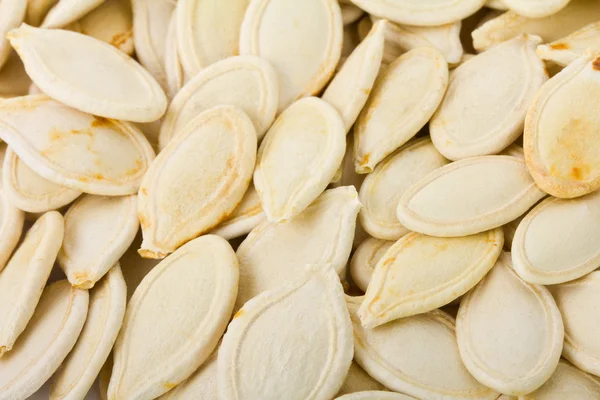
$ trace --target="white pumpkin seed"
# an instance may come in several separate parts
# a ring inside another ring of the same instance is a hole
[[[7,151],[2,172],[2,183],[4,191],[11,203],[17,206],[21,210],[34,213],[44,212],[57,209],[70,203],[82,194],[81,192],[55,183],[44,178],[30,168],[9,148]]]
[[[0,68],[4,65],[8,59],[11,52],[11,47],[9,41],[6,36],[7,33],[13,29],[18,27],[24,20],[28,1],[26,0],[2,0],[0,3]]]
[[[519,217],[538,201],[546,195],[536,185],[527,170],[524,160],[511,156],[483,156],[465,159],[449,164],[434,171],[405,191],[398,203],[397,214],[398,220],[408,229],[429,235],[451,237],[456,237],[473,234],[501,226]]]
[[[443,55],[449,64],[456,64],[460,62],[463,55],[463,48],[460,39],[461,22],[459,21],[453,23],[436,26],[419,26],[401,25],[388,22],[386,34],[386,39],[393,43],[401,49],[408,51],[420,47],[432,47],[436,49]],[[379,18],[373,17],[376,21]]]
[[[217,348],[210,356],[190,377],[157,399],[161,400],[193,399],[214,400],[218,400],[217,375]]]
[[[220,105],[232,105],[240,108],[250,117],[256,129],[258,141],[262,138],[273,121],[277,110],[278,98],[278,88],[277,75],[269,63],[257,57],[249,56],[239,56],[230,58],[216,63],[204,69],[186,84],[173,99],[166,113],[160,130],[159,143],[162,150],[175,137],[179,135],[187,123],[200,113],[210,108]],[[230,90],[237,87],[239,90]]]
[[[169,98],[173,98],[184,85],[184,74],[183,67],[181,64],[177,46],[177,20],[175,12],[173,12],[170,19],[165,40],[165,71],[168,89]]]
[[[429,126],[432,140],[438,150],[447,158],[455,160],[476,156],[495,154],[501,151],[517,139],[522,133],[527,109],[533,100],[537,91],[548,78],[543,63],[537,56],[535,50],[540,41],[538,36],[521,35],[489,50],[458,66],[451,75],[446,96],[432,118]]]
[[[354,361],[351,364],[342,387],[339,391],[336,396],[342,396],[348,394],[365,391],[376,391],[380,393],[387,390],[385,387],[370,376]]]
[[[550,42],[559,39],[588,24],[600,20],[600,2],[593,0],[571,0],[567,6],[553,15],[540,18],[530,18],[520,15],[513,11],[508,11],[482,24],[472,32],[473,44],[474,48],[479,51],[486,50],[518,35],[524,33],[540,36],[544,42]]]
[[[88,113],[104,117],[139,122],[149,122],[160,118],[166,109],[167,99],[160,86],[150,74],[136,62],[112,46],[90,37],[65,30],[36,28],[23,24],[20,28],[9,31],[8,38],[21,58],[28,74],[38,87],[45,93],[61,102]]]
[[[537,390],[524,396],[519,396],[519,400],[556,400],[563,399],[594,400],[600,398],[600,382],[597,378],[585,373],[566,362],[561,360],[551,377],[547,380],[545,384]]]
[[[486,0],[430,0],[426,2],[411,0],[353,0],[351,1],[369,13],[382,18],[386,18],[397,23],[401,24],[421,26],[433,26],[456,22],[476,12],[484,5]]]
[[[244,196],[238,205],[228,218],[218,225],[217,228],[211,231],[212,234],[218,235],[228,240],[247,234],[266,219],[258,194],[251,184],[247,190]]]
[[[41,26],[45,28],[60,28],[68,25],[78,20],[103,3],[106,0],[59,0],[56,5],[52,7],[46,15]]]
[[[514,268],[522,279],[528,282],[547,285],[565,282],[578,278],[591,272],[600,266],[600,228],[595,222],[600,216],[600,192],[595,192],[584,197],[568,200],[553,198],[548,198],[532,209],[525,217],[519,225],[516,231],[512,247],[512,253]]]
[[[287,221],[300,213],[318,197],[331,181],[342,161],[345,151],[345,132],[342,119],[333,107],[318,98],[310,97],[299,100],[293,104],[280,115],[269,130],[258,151],[256,167],[254,174],[254,184],[268,219],[273,222]]]
[[[58,263],[73,286],[85,289],[90,289],[108,272],[124,253],[134,240],[139,226],[137,215],[137,196],[105,197],[86,195],[77,200],[69,209],[65,215],[65,234],[63,244],[57,259]]]
[[[2,271],[10,257],[20,238],[23,227],[24,219],[24,215],[23,211],[14,206],[9,200],[2,185],[0,185],[0,272]]]
[[[50,400],[69,399],[81,399],[85,397],[110,353],[122,323],[125,312],[126,294],[127,290],[120,267],[117,263],[96,286],[90,291],[89,300],[89,309],[85,323],[75,346],[53,377],[50,395]]]
[[[385,69],[377,80],[365,107],[358,118],[354,131],[355,148],[354,153],[356,171],[361,174],[372,172],[378,163],[417,134],[429,120],[442,100],[448,83],[448,68],[445,59],[435,48],[421,47],[405,53]]]
[[[476,381],[468,372],[460,359],[456,339],[454,318],[442,311],[436,310],[423,314],[400,319],[372,329],[365,329],[356,314],[362,297],[346,297],[354,331],[355,359],[369,374],[390,389],[420,398],[436,400],[456,400],[463,399],[494,400],[499,395]]]
[[[252,399],[262,398],[283,399],[331,399],[339,390],[352,361],[353,353],[352,325],[345,304],[343,289],[336,271],[328,264],[307,267],[299,272],[297,278],[263,293],[250,301],[236,313],[224,336],[218,357],[218,382],[220,398]]]
[[[571,0],[548,0],[544,1],[532,0],[502,0],[503,3],[511,10],[520,15],[531,18],[543,18],[555,14],[565,7]]]
[[[178,50],[181,58],[181,62],[187,75],[193,77],[204,68],[220,60],[237,55],[239,50],[240,27],[250,0],[180,0],[177,5],[176,11],[177,17],[177,24]]]
[[[433,171],[449,163],[436,149],[429,138],[421,138],[409,142],[397,150],[376,166],[373,172],[368,174],[361,187],[359,194],[361,202],[364,206],[359,215],[359,221],[366,232],[377,238],[387,240],[396,240],[410,232],[397,220],[396,209],[402,194],[417,182]]]
[[[240,39],[240,54],[260,56],[271,63],[279,75],[279,112],[301,97],[314,95],[322,89],[332,76],[341,54],[343,31],[341,12],[336,0],[305,0],[300,8],[295,0],[256,0],[249,3],[241,28]]]
[[[168,28],[171,16],[175,7],[169,0],[132,0],[133,14],[133,38],[136,55],[140,62],[154,77],[164,90],[168,90],[167,77],[165,69],[166,53],[165,55]]]
[[[414,400],[414,398],[403,394],[390,392],[374,391],[364,391],[342,396],[335,399],[338,400]]]
[[[394,241],[383,240],[375,238],[366,238],[356,249],[352,257],[349,268],[351,276],[355,284],[364,292],[366,291],[376,266],[379,261],[390,247],[394,244]]]
[[[600,149],[599,133],[600,123],[594,101],[571,102],[567,99],[592,99],[600,94],[600,58],[589,54],[568,65],[563,71],[552,78],[539,90],[534,101],[528,111],[524,135],[524,148],[527,165],[536,183],[541,189],[554,196],[564,198],[578,197],[600,188],[600,161],[597,156]]]
[[[600,22],[596,22],[585,26],[578,30],[564,37],[547,44],[542,44],[537,47],[537,54],[541,59],[551,61],[561,66],[565,66],[569,64],[585,54],[588,49],[595,53],[600,51]]]
[[[190,121],[183,130],[158,156],[142,180],[138,198],[138,211],[144,238],[140,253],[143,257],[162,258],[186,242],[212,229],[230,215],[242,199],[249,185],[256,158],[256,133],[251,120],[242,110],[232,106],[217,106],[202,113]]]
[[[133,26],[133,20],[131,0],[103,0],[105,1],[78,21],[80,32],[109,44],[113,46],[128,55],[132,55],[134,51]]]
[[[560,313],[549,291],[542,286],[532,285],[521,280],[511,267],[510,254],[503,253],[492,270],[461,302],[457,318],[457,338],[461,357],[467,368],[478,380],[487,386],[506,394],[519,395],[531,392],[541,386],[550,376],[558,364],[562,348],[564,335],[563,324]]]
[[[124,322],[113,351],[114,363],[108,393],[109,399],[143,399],[156,398],[188,378],[212,353],[229,320],[237,292],[239,270],[235,254],[228,243],[218,236],[206,235],[189,242],[163,261],[146,276],[132,297],[126,312]]]
[[[0,101],[0,136],[27,166],[43,177],[57,184],[88,193],[103,195],[123,195],[135,193],[154,156],[152,148],[141,132],[130,123],[93,116],[62,104],[43,95],[34,95]]]
[[[429,311],[447,304],[464,294],[477,284],[493,266],[502,251],[503,233],[501,229],[495,230],[458,238],[440,238],[411,233],[402,238],[389,248],[377,264],[372,276],[363,302],[358,313],[362,323],[367,328],[373,328],[393,320]]]
[[[64,225],[62,216],[58,212],[52,211],[41,216],[28,232],[0,275],[0,324],[0,357],[11,350],[17,339],[25,329],[33,315],[52,268],[63,239]]]
[[[306,264],[330,264],[338,274],[343,274],[352,246],[357,216],[360,206],[355,188],[351,187],[341,187],[326,191],[303,212],[287,223],[272,223],[265,221],[253,229],[237,250],[237,256],[240,262],[240,287],[235,309],[240,309],[245,302],[266,290],[273,289],[284,282],[297,276]]]
[[[0,400],[26,399],[35,392],[49,379],[69,353],[75,344],[84,324],[88,310],[88,291],[74,288],[65,280],[61,280],[50,285],[44,290],[39,303],[25,331],[19,339],[18,346],[13,350],[0,359]]]
[[[595,271],[577,280],[558,285],[548,286],[561,313],[565,331],[562,355],[577,367],[596,376],[600,376],[600,350],[596,335],[597,329],[595,316],[600,302],[600,271]]]
[[[347,59],[343,66],[330,83],[321,98],[331,105],[340,113],[347,133],[351,128],[367,100],[379,71],[383,54],[386,25],[388,21],[382,21],[373,25],[368,35],[358,46]]]

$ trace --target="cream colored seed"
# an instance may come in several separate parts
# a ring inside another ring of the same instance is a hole
[[[595,400],[600,399],[600,133],[600,0],[0,0],[0,400]]]

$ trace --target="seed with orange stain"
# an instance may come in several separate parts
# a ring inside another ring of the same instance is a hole
[[[569,48],[568,44],[564,43],[557,43],[549,45],[551,46],[549,47],[554,50],[565,50],[569,49]]]

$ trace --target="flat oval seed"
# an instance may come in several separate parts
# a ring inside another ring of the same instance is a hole
[[[166,43],[169,24],[174,8],[174,4],[169,0],[132,0],[133,14],[133,38],[136,55],[140,62],[153,76],[165,91],[168,88],[166,70],[165,72],[166,50]]]
[[[206,235],[189,242],[163,261],[146,276],[135,292],[127,308],[126,315],[113,352],[114,362],[108,393],[109,399],[143,399],[156,398],[186,379],[206,360],[215,348],[229,321],[237,292],[239,269],[235,254],[228,243],[218,236]]]
[[[316,94],[324,87],[331,77],[339,60],[342,46],[343,28],[341,13],[337,0],[305,0],[300,8],[295,0],[257,0],[251,2],[246,12],[240,34],[240,53],[259,56],[272,64],[279,75],[279,112],[299,98]]]
[[[4,188],[0,184],[0,273],[5,266],[18,242],[22,232],[24,220],[24,215],[23,211],[14,206],[7,196]]]
[[[257,138],[260,140],[273,121],[277,110],[278,98],[278,88],[277,75],[269,63],[257,57],[249,56],[241,56],[227,59],[216,63],[204,69],[188,82],[177,94],[173,99],[166,113],[160,130],[159,139],[160,146],[162,150],[169,142],[180,133],[187,123],[201,112],[219,105],[232,105],[240,108],[250,117],[257,131]]]
[[[82,194],[81,192],[55,183],[44,178],[30,168],[9,148],[7,151],[2,172],[2,182],[4,190],[11,203],[15,205],[24,211],[35,213],[44,212],[57,209],[70,203]]]
[[[560,283],[572,280],[587,274],[600,266],[600,227],[596,222],[600,216],[600,192],[595,192],[584,197],[570,200],[559,199],[550,197],[539,204],[530,211],[519,225],[516,231],[512,247],[512,254],[515,271],[527,282],[546,285]]]
[[[18,27],[23,21],[25,16],[28,0],[3,0],[0,4],[0,68],[4,65],[8,59],[11,52],[11,47],[9,41],[6,37],[6,34],[13,29]]]
[[[356,314],[362,297],[346,297],[354,330],[355,352],[355,360],[372,376],[391,389],[420,398],[440,400],[451,400],[468,399],[489,400],[496,399],[498,394],[480,384],[468,373],[459,356],[455,332],[454,319],[443,311],[436,310],[423,314],[400,319],[372,329],[364,329]]]
[[[420,47],[432,47],[436,49],[443,55],[449,64],[456,64],[460,62],[463,55],[463,48],[460,39],[461,22],[459,21],[453,23],[436,26],[419,26],[401,25],[392,23],[388,23],[386,34],[386,40],[394,44],[401,49],[408,51]]]
[[[480,156],[457,161],[434,171],[405,191],[398,203],[397,213],[398,221],[411,230],[433,236],[456,237],[473,234],[501,226],[519,217],[538,201],[546,195],[536,185],[526,169],[524,160],[511,156]]]
[[[565,333],[564,344],[562,351],[563,356],[579,368],[596,376],[600,375],[600,347],[597,339],[598,325],[597,312],[600,302],[600,272],[595,271],[578,280],[558,285],[548,286],[561,313],[564,324]]]
[[[594,400],[600,398],[600,382],[597,377],[592,376],[574,367],[565,361],[561,361],[552,375],[544,385],[537,390],[524,396],[519,396],[519,400],[556,400],[563,399]]]
[[[218,400],[217,373],[217,348],[204,363],[186,380],[158,398],[160,400],[197,399]]]
[[[351,1],[369,13],[382,18],[386,18],[397,23],[401,24],[421,26],[435,26],[455,22],[467,17],[480,9],[484,4],[486,0],[431,0],[424,2],[413,0],[353,0]]]
[[[600,151],[600,121],[595,105],[588,101],[574,103],[567,100],[572,98],[593,99],[600,94],[600,59],[588,54],[572,63],[561,72],[549,80],[539,91],[527,114],[524,136],[525,157],[529,170],[538,186],[551,195],[563,198],[571,198],[581,196],[600,188],[600,161],[597,156]]]
[[[340,275],[344,271],[352,246],[356,223],[356,217],[360,208],[356,190],[352,187],[341,187],[326,191],[303,212],[287,223],[271,223],[265,221],[253,229],[237,250],[237,255],[240,262],[241,280],[235,309],[240,309],[245,302],[266,290],[272,289],[285,281],[296,277],[307,264],[330,264]]]
[[[217,228],[211,231],[212,234],[218,235],[228,240],[242,236],[247,234],[266,219],[258,194],[252,185],[250,185],[241,201],[234,211],[230,214],[228,218],[218,225]]]
[[[210,230],[230,215],[242,199],[250,181],[256,158],[256,133],[251,121],[242,110],[232,106],[218,106],[205,111],[188,123],[183,130],[158,156],[143,179],[138,196],[138,211],[144,238],[140,252],[144,257],[161,258],[172,252],[186,242]]]
[[[78,20],[103,3],[106,0],[59,0],[57,4],[49,11],[45,17],[41,26],[45,28],[60,28],[70,24]]]
[[[254,184],[268,219],[273,222],[287,221],[300,213],[318,197],[332,180],[343,159],[346,147],[345,139],[346,135],[342,119],[333,107],[318,98],[311,97],[298,100],[283,112],[274,122],[259,149],[254,177]]]
[[[44,290],[39,303],[27,328],[21,336],[17,347],[12,351],[0,359],[0,400],[25,399],[35,392],[51,377],[74,346],[85,322],[88,309],[88,291],[74,288],[65,280],[61,280],[50,285]]]
[[[600,22],[596,22],[585,26],[577,31],[573,32],[566,36],[547,44],[542,44],[538,46],[536,52],[541,59],[551,61],[561,66],[565,66],[569,64],[585,54],[588,49],[595,53],[600,51]]]
[[[387,250],[383,258],[377,263],[358,314],[365,328],[372,328],[396,319],[426,312],[447,304],[464,294],[477,284],[492,267],[501,253],[503,241],[502,229],[495,230],[458,238],[439,238],[413,233],[406,235]]]
[[[403,394],[390,392],[374,391],[363,391],[335,398],[338,400],[413,400],[414,398]]]
[[[137,215],[137,196],[105,197],[86,195],[75,202],[69,209],[65,215],[65,235],[62,247],[57,258],[58,263],[73,286],[88,289],[92,288],[119,259],[134,240],[139,226]]]
[[[571,0],[567,6],[553,15],[541,18],[530,18],[520,15],[513,11],[506,12],[484,23],[472,32],[473,44],[474,48],[481,52],[523,33],[540,36],[544,42],[551,42],[567,35],[587,24],[598,21],[600,17],[600,3],[595,0]]]
[[[555,14],[566,6],[571,0],[548,0],[544,1],[532,0],[503,0],[503,3],[511,10],[520,15],[531,18],[540,18],[550,16]]]
[[[189,76],[194,76],[204,68],[218,61],[238,54],[240,35],[240,27],[250,0],[181,0],[176,7],[178,36],[178,49],[185,72]]]
[[[64,236],[64,227],[63,218],[58,212],[52,211],[41,216],[28,232],[0,275],[0,324],[0,358],[5,353],[10,351],[18,338],[30,321],[51,271]]]
[[[101,368],[105,362],[113,346],[122,323],[125,312],[127,290],[120,267],[117,263],[96,286],[90,292],[88,313],[83,329],[75,346],[53,377],[49,400],[70,399],[80,399],[85,398]]]
[[[454,160],[483,155],[496,154],[516,140],[522,133],[527,109],[533,100],[537,91],[548,78],[543,62],[537,56],[535,50],[540,41],[540,37],[521,35],[475,57],[457,67],[451,75],[446,96],[432,118],[429,126],[432,140],[438,150],[447,158]]]
[[[86,15],[77,22],[80,32],[109,44],[126,54],[132,55],[134,51],[133,28],[133,20],[131,0],[104,0],[104,2]]]
[[[353,361],[350,366],[343,385],[337,394],[337,396],[341,396],[357,392],[368,391],[377,391],[378,393],[382,393],[387,390],[385,387],[370,376],[354,361]]]
[[[396,209],[402,194],[417,182],[433,171],[449,163],[436,149],[429,138],[421,138],[407,143],[376,166],[373,172],[368,174],[361,187],[359,196],[363,207],[359,215],[359,221],[366,232],[375,237],[387,240],[396,240],[409,232],[398,220],[396,214]]]
[[[167,31],[165,40],[166,42],[165,47],[165,70],[167,82],[169,98],[173,98],[184,85],[184,72],[181,64],[177,46],[177,29],[176,25],[177,19],[175,13],[172,13]]]
[[[368,35],[349,56],[340,70],[335,76],[323,94],[322,99],[329,103],[338,111],[344,122],[345,129],[348,132],[366,103],[380,68],[384,46],[385,32],[387,21],[381,21],[373,25]]]
[[[64,105],[43,95],[35,95],[0,101],[0,137],[6,141],[23,162],[41,176],[58,184],[89,193],[104,195],[123,195],[135,193],[143,176],[154,158],[154,152],[147,140],[139,130],[129,123],[92,116]]]
[[[298,277],[258,296],[244,305],[235,315],[224,336],[218,357],[218,382],[220,398],[251,399],[263,398],[296,400],[305,399],[323,400],[332,398],[340,388],[352,361],[353,352],[352,326],[345,304],[343,289],[336,271],[328,264],[311,266],[300,272]],[[293,368],[282,368],[283,362]]]
[[[457,337],[461,357],[469,371],[481,382],[487,386],[506,394],[517,395],[530,392],[541,386],[550,376],[558,363],[562,348],[564,332],[560,313],[549,291],[542,286],[528,284],[520,279],[511,267],[510,254],[504,252],[492,270],[461,302],[457,318]]]
[[[379,261],[390,247],[394,244],[394,241],[390,241],[373,238],[366,238],[356,249],[352,257],[349,268],[352,279],[357,286],[364,292],[366,291],[376,266]]]
[[[356,172],[364,174],[371,172],[379,162],[414,136],[429,120],[442,100],[448,83],[448,68],[444,57],[434,48],[422,47],[410,51],[404,54],[386,68],[376,82],[371,95],[357,121],[354,132],[355,148],[354,152]]]
[[[104,117],[139,122],[149,122],[160,118],[166,110],[167,104],[166,96],[154,78],[139,64],[112,46],[87,36],[63,30],[34,28],[24,24],[20,28],[12,30],[8,35],[11,43],[22,59],[28,74],[39,88],[48,95],[66,104],[85,112]]]

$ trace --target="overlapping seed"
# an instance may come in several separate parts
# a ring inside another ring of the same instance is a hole
[[[599,295],[600,237],[600,1],[589,0],[0,0],[0,400],[305,399],[320,400],[575,400],[600,399]]]

